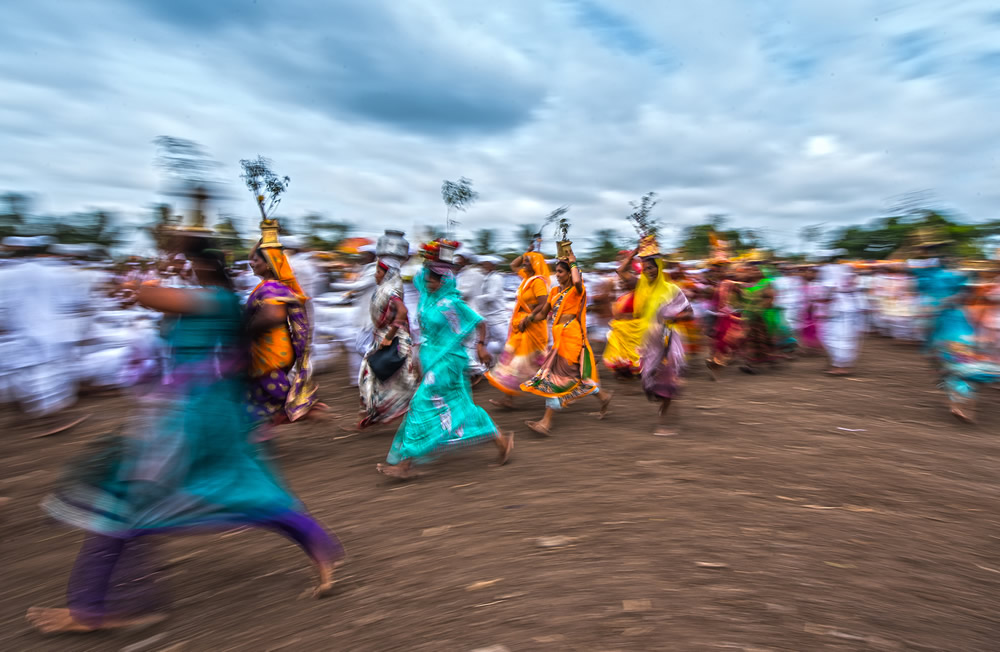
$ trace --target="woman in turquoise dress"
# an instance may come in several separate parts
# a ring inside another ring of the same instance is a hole
[[[415,476],[414,464],[429,460],[449,449],[493,441],[499,449],[499,464],[505,464],[513,447],[513,433],[505,435],[501,433],[485,410],[474,404],[467,372],[469,360],[462,343],[475,331],[477,335],[477,352],[482,361],[490,360],[485,348],[486,325],[482,318],[462,300],[449,266],[442,263],[429,264],[412,282],[419,292],[418,317],[421,335],[419,357],[422,379],[412,398],[405,420],[395,436],[385,464],[377,464],[377,470],[382,474],[399,479],[408,479]]]
[[[1000,383],[1000,358],[992,344],[992,339],[984,328],[984,301],[992,303],[984,294],[976,295],[981,286],[971,283],[962,293],[942,305],[936,321],[933,344],[941,375],[941,384],[948,394],[950,413],[961,421],[971,423],[975,422],[975,407],[978,390],[981,386]]]
[[[80,458],[58,490],[43,501],[43,508],[56,519],[87,532],[69,580],[68,609],[31,608],[27,620],[42,632],[83,632],[131,625],[153,618],[155,601],[148,591],[126,596],[119,593],[117,578],[132,592],[142,583],[134,580],[149,575],[136,568],[134,577],[122,577],[141,555],[146,535],[195,529],[258,526],[283,534],[305,549],[321,576],[314,594],[319,598],[332,588],[333,565],[343,556],[343,548],[310,516],[252,444],[249,436],[254,416],[243,400],[247,382],[241,307],[226,275],[222,256],[208,236],[180,236],[179,249],[191,261],[202,287],[194,290],[143,286],[136,289],[139,303],[170,316],[170,325],[164,334],[169,355],[161,378],[137,396],[135,413],[123,430],[98,442],[97,450]]]

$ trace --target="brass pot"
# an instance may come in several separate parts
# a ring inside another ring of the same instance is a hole
[[[568,258],[573,252],[571,247],[572,241],[565,240],[561,241],[557,241],[557,258],[562,259]]]

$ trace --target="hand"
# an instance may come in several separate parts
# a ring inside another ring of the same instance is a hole
[[[380,343],[380,349],[390,347],[393,341],[387,338],[383,338]]]
[[[529,321],[531,317],[527,316],[522,319],[518,325],[518,332],[524,332],[528,325]]]
[[[577,262],[577,259],[574,253],[570,252],[568,256],[567,255],[567,260],[569,263],[573,263]]]
[[[477,355],[479,359],[484,365],[488,366],[492,363],[492,359],[486,348],[485,343],[481,342],[477,342]]]

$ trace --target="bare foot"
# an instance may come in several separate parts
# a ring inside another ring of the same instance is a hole
[[[497,461],[497,466],[502,466],[507,463],[514,446],[514,432],[510,432],[505,435],[499,433],[495,441],[500,451]]]
[[[543,436],[547,437],[551,435],[550,428],[539,421],[529,421],[524,422],[527,427],[534,432]]]
[[[83,416],[48,429],[40,433],[32,435],[31,438],[40,438],[62,433],[72,428],[89,419],[90,415],[88,414]]]
[[[154,624],[161,622],[166,618],[163,614],[153,614],[131,618],[107,620],[98,626],[89,626],[75,620],[68,609],[63,609],[31,607],[26,614],[26,621],[39,632],[45,634],[72,633],[82,633],[101,630],[124,628]]]
[[[318,570],[320,577],[318,584],[311,592],[312,599],[321,599],[330,595],[335,583],[333,576],[334,570],[334,565],[327,563],[319,564]]]
[[[964,423],[971,424],[975,424],[975,419],[969,415],[965,413],[962,409],[956,406],[952,406],[950,409],[950,412],[955,418]]]
[[[615,393],[608,391],[602,393],[606,396],[602,401],[600,410],[598,414],[598,419],[601,420],[605,419],[609,413],[609,407]]]
[[[654,436],[664,437],[673,436],[677,435],[679,433],[676,430],[668,428],[664,426],[659,426],[653,432]]]
[[[417,475],[409,466],[405,467],[401,464],[393,465],[379,463],[376,468],[379,473],[395,479],[404,480],[408,480],[417,477]]]
[[[711,381],[715,382],[718,380],[718,376],[717,372],[720,366],[719,364],[710,359],[706,359],[705,362],[707,368],[710,374]]]
[[[833,376],[845,376],[850,374],[850,370],[845,368],[840,368],[834,367],[824,373]]]
[[[506,397],[503,399],[498,400],[494,399],[490,399],[489,403],[495,406],[500,407],[506,409],[514,409],[514,405],[512,400],[510,397]]]

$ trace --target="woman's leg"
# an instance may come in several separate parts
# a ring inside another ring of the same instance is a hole
[[[329,594],[333,586],[333,572],[335,565],[345,556],[342,544],[328,533],[315,519],[308,515],[300,512],[289,511],[277,517],[265,521],[262,526],[282,534],[300,546],[312,560],[318,570],[319,582],[312,592],[312,597],[321,598]]]
[[[155,598],[151,598],[149,593],[141,594],[136,591],[142,581],[147,580],[149,568],[123,567],[122,558],[127,548],[131,550],[137,542],[133,539],[116,538],[104,535],[88,534],[82,545],[71,573],[68,585],[66,609],[30,608],[27,614],[27,621],[42,633],[85,632],[122,627],[159,621],[164,616],[156,614],[150,615]],[[130,575],[122,578],[130,585],[128,599],[115,600],[118,613],[111,613],[111,595],[115,574],[122,576],[124,571]]]
[[[654,433],[659,436],[666,436],[675,435],[676,431],[666,426],[667,416],[672,400],[672,398],[662,397],[660,406],[658,410],[658,425]]]

